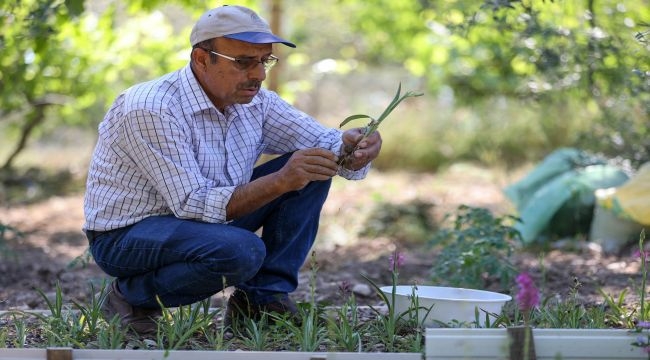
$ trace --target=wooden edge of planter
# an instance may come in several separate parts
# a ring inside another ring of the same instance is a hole
[[[380,360],[422,360],[422,354],[418,353],[362,353],[332,352],[328,353],[310,352],[284,352],[232,351],[178,350],[169,351],[161,350],[104,350],[60,348],[40,349],[26,349],[2,348],[0,352],[0,359],[5,360],[64,360],[68,359],[81,360],[106,360],[110,359],[133,360],[157,359],[164,360],[249,360],[257,359],[274,360],[351,360],[355,359]]]
[[[577,359],[647,359],[647,355],[638,347],[632,345],[639,334],[622,329],[533,329],[533,335],[535,350],[538,359],[555,359],[560,358],[564,360]],[[425,352],[427,360],[440,359],[507,359],[509,352],[509,339],[505,328],[486,329],[478,328],[428,328],[425,335]]]

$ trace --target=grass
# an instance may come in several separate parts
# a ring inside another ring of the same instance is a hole
[[[100,292],[89,305],[64,302],[59,288],[54,301],[49,301],[49,315],[22,311],[10,311],[1,316],[0,323],[6,324],[0,330],[0,347],[21,348],[70,347],[84,349],[122,349],[126,348],[180,350],[308,351],[349,352],[423,352],[423,328],[414,316],[408,314],[400,316],[377,309],[361,318],[353,296],[340,308],[328,308],[323,305],[299,304],[303,322],[299,326],[285,319],[277,319],[271,323],[268,316],[257,322],[249,321],[232,336],[221,326],[222,309],[211,309],[206,302],[165,310],[156,335],[146,340],[119,328],[117,319],[104,320],[99,314],[98,304],[104,293]],[[533,315],[531,321],[538,328],[635,328],[630,326],[636,324],[637,311],[625,309],[620,302],[609,302],[599,305],[580,304],[577,295],[563,301],[547,301]],[[521,314],[511,306],[506,306],[502,314],[492,314],[486,326],[497,327],[520,325],[522,321]],[[460,324],[449,323],[448,327],[456,327]]]
[[[354,295],[347,289],[342,289],[346,299],[342,306],[333,308],[311,301],[299,304],[302,322],[298,324],[274,314],[265,315],[259,322],[248,321],[234,332],[222,327],[222,309],[210,309],[208,300],[176,308],[164,308],[156,336],[141,338],[119,327],[118,319],[103,319],[99,307],[106,293],[106,288],[100,289],[87,305],[65,300],[58,285],[54,298],[48,298],[42,293],[48,305],[48,314],[23,311],[9,311],[0,316],[0,347],[22,348],[69,347],[84,349],[118,349],[209,350],[340,352],[404,352],[421,353],[424,349],[424,327],[418,320],[416,309],[424,310],[419,306],[417,297],[412,297],[411,309],[397,315],[391,305],[391,294],[382,294],[372,280],[368,279],[387,306],[369,310],[357,305]],[[576,282],[565,299],[548,298],[530,314],[530,324],[538,328],[588,328],[593,329],[626,328],[636,332],[640,320],[644,319],[645,304],[632,308],[624,304],[625,292],[615,297],[606,295],[603,304],[586,304],[581,302],[579,294],[580,284]],[[506,327],[522,325],[524,319],[513,302],[506,304],[501,314],[476,314],[488,318],[485,327]],[[399,283],[399,256],[396,252],[391,268],[393,284]],[[471,324],[451,322],[442,326],[455,327],[476,327],[477,321]],[[312,277],[315,278],[318,268],[316,264],[312,264]]]
[[[299,304],[302,321],[299,325],[282,318],[270,318],[277,315],[263,316],[259,322],[247,321],[233,333],[225,330],[221,324],[222,310],[210,308],[207,301],[171,309],[164,309],[157,334],[145,339],[119,327],[117,318],[108,320],[100,318],[98,306],[64,302],[59,287],[54,301],[48,301],[49,310],[46,314],[26,311],[12,311],[4,313],[0,318],[0,347],[22,348],[69,347],[84,349],[122,349],[126,348],[180,350],[234,350],[257,351],[383,351],[409,352],[422,349],[421,339],[404,334],[396,338],[389,347],[381,342],[385,337],[379,329],[384,329],[377,317],[360,320],[358,307],[351,300],[346,307],[332,309],[321,305]],[[104,295],[101,290],[91,302],[96,305]]]

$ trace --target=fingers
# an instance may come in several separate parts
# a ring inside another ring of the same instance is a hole
[[[329,150],[312,148],[313,149],[305,149],[296,151],[285,165],[280,171],[287,184],[293,189],[300,189],[312,181],[328,180],[337,174],[338,170],[337,158],[335,154]]]
[[[375,158],[378,154],[381,146],[381,137],[378,132],[374,132],[364,139],[359,142],[356,146],[356,150],[353,155],[357,158],[367,157],[371,160]]]
[[[313,180],[324,180],[323,176],[327,178],[335,176],[338,170],[338,165],[336,161],[336,156],[332,159],[320,157],[321,156],[308,156],[302,165],[301,170],[312,176],[317,176],[314,178],[310,178]]]
[[[343,153],[345,154],[349,154],[353,152],[355,149],[356,147],[357,146],[351,143],[349,144],[344,143],[343,146]]]
[[[360,141],[356,146],[355,150],[351,153],[350,157],[344,166],[349,169],[356,170],[361,169],[378,156],[380,151],[382,142],[380,134],[378,132],[374,132],[366,138]]]
[[[307,149],[299,150],[294,154],[301,155],[307,157],[320,158],[329,160],[334,161],[336,160],[336,155],[331,151],[321,148],[309,148]],[[310,160],[315,160],[314,158]]]
[[[306,149],[298,151],[295,155],[304,165],[309,172],[318,173],[330,173],[325,170],[337,171],[337,158],[335,154],[329,150],[313,148],[314,149]]]
[[[363,138],[363,132],[364,134],[363,128],[353,128],[355,129],[346,130],[343,134],[342,138],[343,142],[343,149],[344,153],[348,154],[353,152],[358,146],[359,141]]]

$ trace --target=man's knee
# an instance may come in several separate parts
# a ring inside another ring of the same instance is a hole
[[[307,186],[297,192],[302,196],[308,197],[316,201],[320,201],[324,202],[327,197],[332,183],[331,179],[320,181],[314,181],[310,182]]]
[[[253,277],[261,267],[266,255],[265,245],[259,237],[252,232],[248,237],[240,237],[235,241],[230,242],[229,246],[223,248],[218,257],[213,258],[212,271],[224,277],[227,282],[232,285],[245,281]]]

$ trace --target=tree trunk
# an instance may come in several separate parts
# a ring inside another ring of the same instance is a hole
[[[596,87],[594,80],[594,64],[588,64],[587,69],[587,73],[588,89],[592,95],[596,95],[597,92],[599,96],[601,94]],[[592,30],[597,27],[595,8],[595,0],[587,0],[587,8],[590,14],[589,23],[592,29]],[[595,40],[591,37],[589,37],[588,44],[589,53],[588,56],[590,56],[595,52],[597,48],[595,44],[594,45]],[[593,61],[598,61],[596,57],[592,57]]]
[[[271,31],[275,34],[282,37],[281,30],[282,8],[282,0],[270,0],[271,6],[271,12],[270,23]],[[273,91],[277,92],[279,89],[279,79],[280,71],[282,68],[282,62],[281,60],[276,67],[268,73],[268,88]],[[283,45],[277,43],[274,51],[279,55],[284,49],[281,49]]]
[[[45,110],[49,103],[41,103],[39,104],[33,104],[33,109],[27,116],[27,118],[21,130],[20,138],[14,149],[0,169],[3,170],[8,170],[12,167],[14,162],[17,157],[25,148],[28,140],[31,136],[33,132],[45,119]]]

